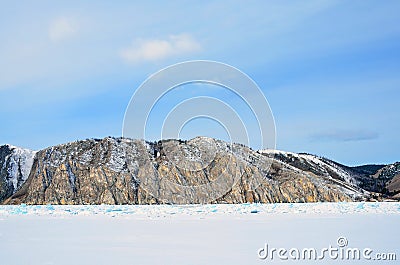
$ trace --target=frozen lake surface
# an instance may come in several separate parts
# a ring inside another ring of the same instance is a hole
[[[91,206],[54,206],[50,205],[38,206],[0,206],[0,264],[168,264],[273,264],[282,262],[276,253],[271,260],[271,254],[265,259],[259,258],[266,253],[259,250],[267,245],[269,249],[299,249],[299,254],[306,248],[314,248],[318,251],[328,247],[345,248],[369,249],[373,251],[369,256],[376,260],[375,254],[396,254],[396,261],[369,260],[369,264],[399,264],[400,254],[400,203],[326,203],[304,204],[251,204],[229,205],[195,205],[111,206],[107,205]],[[342,264],[365,264],[366,260],[340,260],[340,255],[335,259],[326,256],[316,261],[307,259],[293,260],[295,252],[284,263],[295,264]],[[340,247],[337,239],[343,239],[347,245]]]

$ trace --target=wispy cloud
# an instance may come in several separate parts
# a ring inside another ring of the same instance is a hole
[[[78,26],[76,21],[70,18],[65,17],[61,17],[54,20],[50,23],[49,30],[49,37],[51,41],[56,42],[57,42],[70,38],[76,34],[78,29]]]
[[[356,141],[373,140],[378,138],[379,134],[376,132],[364,130],[333,130],[335,131],[323,132],[311,135],[311,140],[314,141],[323,142],[321,141],[327,142],[325,141],[334,142],[351,142]]]
[[[120,53],[121,58],[130,63],[135,63],[145,61],[155,61],[178,55],[199,51],[201,49],[201,45],[194,38],[187,34],[182,34],[178,35],[171,35],[166,39],[136,39],[130,47],[121,50]]]

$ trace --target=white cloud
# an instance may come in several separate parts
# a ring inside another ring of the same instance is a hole
[[[69,38],[76,34],[78,27],[77,28],[77,23],[73,20],[69,18],[64,17],[60,17],[51,22],[49,28],[49,37],[51,41],[56,42],[64,40]]]
[[[131,63],[135,63],[143,61],[155,61],[169,57],[183,54],[198,51],[201,47],[199,43],[193,38],[187,34],[182,34],[178,35],[170,35],[167,39],[163,40],[159,39],[148,39],[150,40],[139,39],[135,40],[130,47],[121,50],[120,55],[124,60]]]

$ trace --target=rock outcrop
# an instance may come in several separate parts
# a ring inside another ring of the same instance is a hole
[[[14,194],[21,186],[25,182],[29,175],[33,162],[35,152],[27,149],[19,148],[14,146],[8,145],[0,146],[0,202]]]
[[[28,177],[21,185],[17,184],[16,190],[8,190],[3,199],[3,204],[152,204],[167,203],[186,204],[195,203],[296,202],[345,201],[364,200],[369,197],[369,193],[359,187],[359,181],[346,169],[317,157],[310,155],[271,151],[256,151],[239,144],[232,144],[210,138],[198,137],[189,141],[167,140],[152,143],[139,140],[107,137],[103,139],[91,139],[50,147],[37,152]]]
[[[391,164],[384,167],[376,172],[372,177],[376,182],[376,186],[379,192],[388,194],[394,198],[395,199],[400,199],[400,162],[396,162],[398,163]]]

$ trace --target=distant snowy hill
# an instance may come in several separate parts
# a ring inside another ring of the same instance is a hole
[[[322,175],[337,181],[343,184],[348,184],[352,186],[357,186],[360,184],[355,177],[355,175],[347,170],[342,166],[330,160],[313,155],[310,154],[286,152],[277,150],[260,150],[259,152],[266,155],[291,165],[302,170],[311,172],[317,175]]]
[[[7,145],[0,147],[0,201],[6,204],[103,204],[156,204],[171,203],[180,204],[203,203],[235,203],[258,202],[266,203],[283,202],[356,201],[396,199],[400,184],[399,163],[391,165],[370,165],[359,167],[348,167],[322,157],[274,150],[263,150],[255,151],[241,144],[232,144],[206,137],[198,137],[189,141],[173,140],[150,142],[121,138],[107,137],[103,139],[91,139],[54,146],[36,152]],[[209,195],[216,190],[211,189],[200,192],[184,186],[203,186],[218,180],[221,175],[228,184],[220,195],[216,193],[212,200],[208,201]],[[149,190],[143,182],[142,176],[152,176],[147,179],[157,190]],[[185,192],[185,198],[180,195]]]
[[[346,166],[326,158],[304,153],[295,153],[276,150],[260,150],[259,152],[265,155],[281,161],[303,170],[311,172],[315,174],[328,177],[337,181],[343,185],[347,184],[353,187],[355,186],[369,193],[369,199],[382,199],[382,194],[385,198],[396,199],[400,199],[400,162],[387,165],[365,165],[352,167]]]

